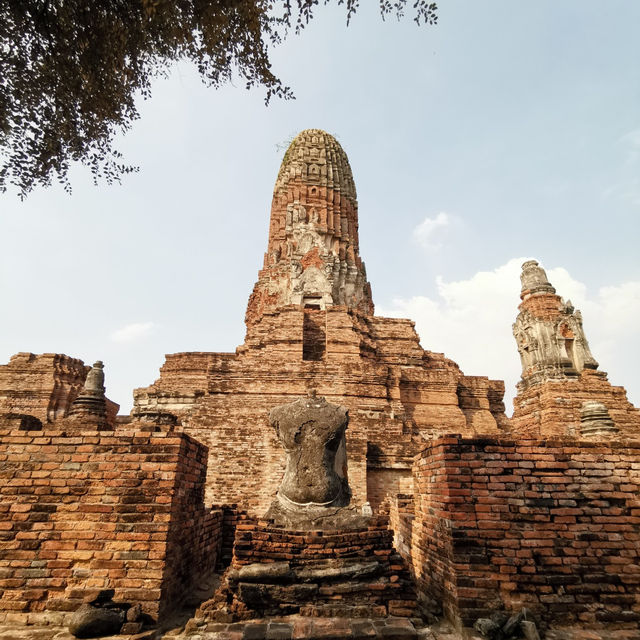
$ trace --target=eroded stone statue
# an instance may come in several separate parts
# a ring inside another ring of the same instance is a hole
[[[287,455],[285,473],[276,497],[265,517],[286,528],[305,529],[344,528],[363,526],[366,522],[366,517],[349,505],[351,496],[347,476],[345,432],[348,425],[348,412],[346,408],[329,403],[325,398],[317,397],[313,391],[309,396],[271,409],[270,420]]]

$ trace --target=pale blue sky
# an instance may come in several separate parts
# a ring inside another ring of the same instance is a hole
[[[109,396],[130,410],[132,388],[153,383],[166,353],[189,350],[232,351],[244,338],[244,310],[265,250],[272,188],[283,153],[275,148],[304,128],[322,128],[336,135],[350,158],[359,198],[361,246],[378,312],[413,317],[426,349],[446,352],[469,374],[504,378],[510,398],[520,369],[511,329],[519,300],[518,265],[524,258],[535,257],[548,269],[559,292],[581,308],[594,355],[614,383],[626,386],[631,399],[640,404],[638,314],[640,310],[640,64],[640,2],[572,0],[514,4],[513,0],[474,2],[442,1],[438,26],[418,28],[410,19],[381,21],[374,3],[365,3],[348,29],[341,7],[318,8],[317,17],[300,37],[293,37],[273,53],[274,71],[295,90],[297,100],[264,106],[262,91],[244,91],[242,81],[218,91],[204,87],[187,63],[155,84],[152,99],[139,105],[142,117],[118,143],[127,161],[141,165],[140,174],[124,177],[122,185],[93,187],[87,170],[74,171],[72,197],[56,187],[35,192],[22,204],[13,193],[0,196],[0,284],[4,309],[0,321],[0,363],[18,351],[61,352],[86,360],[104,359]]]

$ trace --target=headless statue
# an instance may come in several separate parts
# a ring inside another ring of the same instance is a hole
[[[274,408],[270,413],[270,421],[286,453],[286,469],[275,500],[265,516],[279,525],[295,529],[352,528],[366,524],[361,514],[348,506],[351,496],[347,476],[345,431],[348,425],[348,411],[343,407],[328,403],[325,398],[317,397],[313,391],[310,396]]]

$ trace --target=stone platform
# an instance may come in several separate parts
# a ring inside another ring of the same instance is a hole
[[[415,615],[417,604],[413,583],[404,561],[394,550],[392,533],[382,522],[362,529],[330,531],[291,531],[276,527],[266,521],[241,524],[237,526],[233,560],[223,578],[221,586],[213,598],[201,605],[196,615],[206,621],[228,622],[257,618],[298,614],[309,617],[354,618],[383,618],[390,616],[409,618]]]
[[[410,620],[395,617],[373,619],[323,618],[311,618],[298,616],[276,620],[255,620],[242,623],[210,623],[197,626],[191,620],[189,629],[184,635],[191,640],[359,640],[381,638],[388,640],[412,640],[419,637],[416,629]]]
[[[268,620],[253,620],[240,623],[206,623],[198,618],[188,621],[186,628],[179,627],[168,631],[152,630],[133,636],[122,635],[106,637],[100,640],[331,640],[336,638],[349,640],[372,639],[415,638],[419,640],[484,640],[481,636],[471,629],[455,630],[451,624],[442,621],[433,626],[416,628],[406,619],[389,618],[383,619],[343,619],[322,618],[316,619],[294,616]],[[583,629],[575,627],[550,628],[545,635],[545,640],[639,640],[640,632],[636,629]],[[76,640],[65,628],[54,626],[47,627],[0,625],[0,640]]]

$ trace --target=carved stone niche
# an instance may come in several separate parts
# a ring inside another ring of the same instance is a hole
[[[286,469],[275,499],[265,517],[283,528],[299,530],[340,529],[359,528],[367,525],[368,518],[350,504],[351,495],[347,478],[347,468],[345,432],[348,425],[348,413],[345,408],[331,403],[312,392],[309,396],[284,405],[276,406],[270,413],[270,421],[286,453]]]

